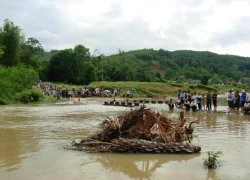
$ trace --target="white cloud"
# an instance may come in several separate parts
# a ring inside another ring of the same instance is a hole
[[[211,51],[223,54],[233,54],[245,56],[250,56],[250,28],[248,25],[250,22],[250,5],[249,0],[211,0],[207,1],[203,0],[178,0],[174,1],[168,0],[107,0],[103,1],[97,0],[20,0],[11,1],[7,0],[2,0],[0,8],[0,20],[9,19],[22,28],[27,37],[34,37],[38,39],[46,50],[56,49],[71,48],[77,44],[83,44],[92,51],[97,48],[101,53],[108,54],[117,52],[118,49],[129,50],[147,48],[175,50],[180,49],[205,50]]]

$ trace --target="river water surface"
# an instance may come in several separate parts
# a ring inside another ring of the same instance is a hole
[[[228,114],[226,112],[226,107],[218,107],[219,112],[186,112],[185,115],[188,121],[200,119],[200,123],[195,127],[193,143],[202,147],[201,153],[189,155],[185,154],[123,154],[95,153],[91,154],[82,152],[67,150],[62,148],[73,140],[89,135],[98,129],[98,125],[108,116],[114,116],[130,109],[128,108],[102,105],[103,101],[91,100],[84,99],[81,103],[77,104],[70,102],[61,103],[23,106],[0,106],[0,180],[52,180],[61,179],[59,180],[98,179],[166,179],[198,180],[207,179],[241,179],[245,180],[250,179],[250,116],[235,112]],[[221,151],[220,160],[220,166],[215,170],[208,170],[203,166],[203,162],[207,155],[207,151]],[[173,119],[178,118],[179,114],[179,110],[169,113],[168,109],[164,103],[157,105],[147,105],[164,113],[168,112],[168,116]]]

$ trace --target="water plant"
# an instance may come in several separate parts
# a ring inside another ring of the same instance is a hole
[[[219,163],[218,159],[221,153],[222,152],[210,152],[209,150],[208,154],[208,158],[204,160],[204,164],[207,168],[212,169],[214,169],[218,167]]]

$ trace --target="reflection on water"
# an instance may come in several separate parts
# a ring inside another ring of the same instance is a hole
[[[229,114],[225,113],[213,112],[199,112],[195,113],[186,113],[187,120],[193,118],[200,119],[200,125],[196,126],[194,134],[195,134],[199,137],[193,140],[201,145],[204,152],[204,146],[205,150],[218,151],[226,151],[228,150],[233,151],[237,151],[250,139],[248,135],[250,131],[249,128],[250,117],[242,114],[234,113]],[[216,140],[215,142],[212,140]]]
[[[226,112],[227,108],[223,106],[218,107],[219,112],[186,112],[185,116],[188,121],[199,119],[200,123],[195,126],[193,143],[202,146],[202,151],[200,154],[188,155],[144,154],[91,154],[66,150],[62,147],[72,140],[80,138],[89,135],[97,130],[102,120],[107,116],[113,116],[129,110],[129,108],[120,107],[104,106],[99,102],[95,101],[87,101],[80,104],[72,104],[68,103],[58,104],[50,104],[27,106],[2,106],[0,110],[0,179],[226,179],[246,179],[250,174],[250,158],[247,158],[250,150],[250,116],[243,115],[235,112],[228,114]],[[222,151],[222,166],[213,171],[205,169],[202,165],[204,160],[207,156],[207,151]],[[161,105],[147,105],[165,113],[169,109],[163,104]],[[177,119],[179,115],[178,109],[168,114],[171,119]]]
[[[164,166],[164,164],[173,162],[177,161],[186,161],[191,159],[195,157],[199,157],[199,154],[193,155],[170,155],[166,156],[166,155],[139,154],[107,154],[103,154],[96,157],[96,159],[104,166],[106,170],[110,170],[112,172],[116,172],[121,173],[128,176],[131,179],[148,179],[153,176],[155,176],[155,171],[160,168]]]

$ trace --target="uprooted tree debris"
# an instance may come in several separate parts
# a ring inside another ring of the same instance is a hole
[[[159,113],[154,111],[146,106],[141,106],[140,108],[132,110],[114,118],[105,119],[102,123],[102,130],[99,132],[89,137],[79,140],[74,140],[72,143],[72,149],[90,152],[117,152],[140,153],[195,153],[200,152],[201,148],[192,144],[190,140],[191,140],[194,126],[193,128],[192,123],[198,123],[198,120],[190,122],[189,125],[186,125],[186,120],[184,117],[184,113],[180,111],[180,117],[178,121],[174,122]]]

